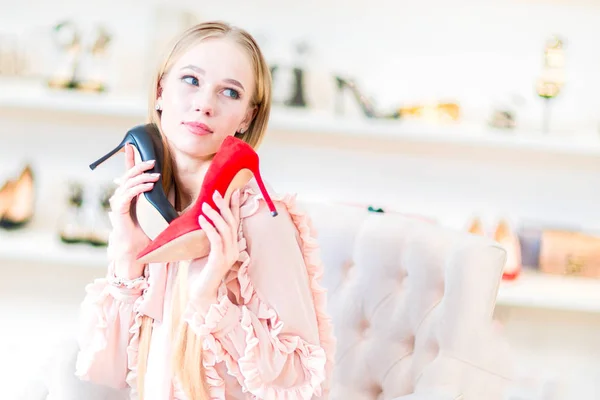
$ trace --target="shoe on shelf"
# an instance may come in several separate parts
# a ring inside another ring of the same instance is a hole
[[[83,189],[82,184],[75,182],[71,182],[68,184],[67,209],[61,217],[59,223],[59,236],[62,242],[69,244],[82,243],[87,240],[87,232],[85,220],[85,211],[83,207],[84,202]]]
[[[467,227],[467,232],[477,235],[488,237],[500,244],[507,251],[507,259],[503,271],[502,280],[513,280],[518,277],[522,268],[522,258],[520,241],[515,231],[511,229],[510,225],[506,219],[500,219],[496,224],[494,228],[491,232],[486,229],[482,221],[479,217],[472,218]]]
[[[23,169],[16,180],[8,180],[0,190],[0,227],[7,229],[16,229],[26,225],[33,219],[35,204],[35,187],[34,176],[31,165],[27,164]]]
[[[511,228],[506,220],[503,219],[498,222],[494,231],[493,239],[505,248],[507,252],[507,258],[503,272],[502,278],[505,280],[513,280],[517,278],[522,268],[522,260],[520,242],[518,236]]]
[[[113,184],[107,184],[100,187],[98,198],[95,199],[90,206],[90,218],[89,227],[87,235],[87,242],[94,246],[107,246],[109,237],[112,227],[108,215],[110,208],[109,201],[117,186]]]

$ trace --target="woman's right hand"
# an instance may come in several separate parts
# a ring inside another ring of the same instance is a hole
[[[136,165],[132,145],[125,144],[126,173],[115,181],[119,185],[109,201],[111,210],[109,216],[113,228],[109,236],[108,255],[115,263],[115,274],[119,277],[126,279],[135,279],[143,274],[144,264],[136,263],[136,255],[151,242],[150,238],[145,234],[135,219],[131,211],[133,202],[139,194],[151,190],[153,186],[160,178],[160,174],[151,174],[144,172],[154,167],[154,160],[143,162]]]

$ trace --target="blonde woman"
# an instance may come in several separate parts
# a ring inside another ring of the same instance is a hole
[[[314,397],[328,398],[335,342],[329,317],[326,313],[326,293],[319,283],[322,271],[307,217],[297,210],[292,195],[280,196],[268,190],[279,215],[273,219],[255,179],[233,194],[229,204],[217,193],[213,199],[218,209],[202,209],[215,225],[199,221],[210,243],[210,254],[192,261],[140,264],[135,256],[151,242],[130,213],[132,200],[158,184],[162,185],[176,211],[180,214],[194,203],[202,188],[202,179],[219,147],[227,137],[234,135],[256,149],[264,136],[270,112],[271,80],[269,69],[256,43],[247,32],[218,21],[198,25],[184,32],[176,41],[156,75],[149,104],[150,122],[159,129],[164,149],[160,177],[149,173],[153,163],[136,163],[132,146],[125,146],[126,170],[112,199],[110,216],[113,226],[108,251],[110,261],[107,276],[89,285],[83,304],[76,375],[83,380],[122,389],[130,388],[130,398],[147,400],[254,399],[310,399]]]

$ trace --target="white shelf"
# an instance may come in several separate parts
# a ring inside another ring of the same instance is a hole
[[[41,265],[48,265],[57,264],[78,267],[106,268],[107,264],[106,247],[95,247],[85,244],[66,244],[61,242],[56,231],[48,230],[39,230],[27,228],[8,231],[0,230],[0,263],[17,262],[39,263]]]
[[[509,306],[541,308],[558,310],[600,313],[600,279],[583,278],[544,274],[526,271],[519,278],[512,282],[502,282],[497,298],[497,304]]]
[[[333,115],[332,113],[284,108],[275,106],[272,110],[269,129],[275,133],[295,133],[337,136],[348,139],[366,139],[370,141],[408,141],[416,143],[484,147],[498,149],[521,150],[560,154],[575,155],[600,156],[600,133],[596,131],[544,135],[540,133],[522,131],[506,132],[489,128],[481,125],[461,124],[441,127],[413,121],[371,120],[361,116],[343,117]],[[145,95],[121,95],[109,93],[84,93],[51,89],[38,82],[26,82],[0,80],[0,108],[49,110],[98,115],[109,117],[130,117],[145,120],[147,109],[147,100]]]
[[[549,275],[526,271],[514,282],[502,282],[497,297],[497,305],[517,307],[526,307],[561,310],[600,313],[600,280]],[[12,231],[0,231],[0,263],[17,262],[39,263],[41,265],[66,265],[78,267],[107,268],[106,247],[95,248],[89,245],[81,244],[67,244],[61,243],[56,233],[51,230],[37,230],[30,228]]]

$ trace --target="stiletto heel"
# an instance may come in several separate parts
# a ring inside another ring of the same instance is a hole
[[[390,119],[396,119],[400,118],[400,112],[396,111],[386,114],[378,113],[374,108],[373,104],[360,92],[355,83],[351,81],[338,76],[335,76],[338,92],[336,104],[336,112],[339,114],[343,113],[342,98],[345,87],[349,89],[355,98],[364,114],[369,118]]]
[[[178,217],[178,214],[166,195],[160,182],[156,182],[153,186],[151,190],[143,193],[143,196],[138,196],[135,205],[135,215],[140,226],[146,235],[151,239],[155,239],[159,233],[166,229],[173,220]],[[124,150],[125,144],[131,144],[134,146],[135,159],[135,164],[151,160],[155,160],[154,167],[147,173],[161,173],[162,169],[161,161],[162,153],[162,145],[157,127],[153,124],[137,126],[129,130],[119,145],[114,149],[91,164],[90,167],[93,170],[116,154]]]
[[[202,206],[205,202],[214,209],[219,210],[213,200],[213,195],[216,190],[222,195],[228,204],[234,190],[244,187],[253,175],[267,204],[272,216],[277,216],[277,210],[266,189],[259,171],[259,158],[254,149],[245,142],[232,136],[228,136],[213,159],[204,179],[201,191],[193,206],[177,218],[143,250],[138,255],[137,260],[144,263],[161,262],[171,262],[201,258],[209,254],[210,248],[209,240],[199,224],[198,218],[202,214]],[[210,219],[205,216],[210,223],[214,225]]]

